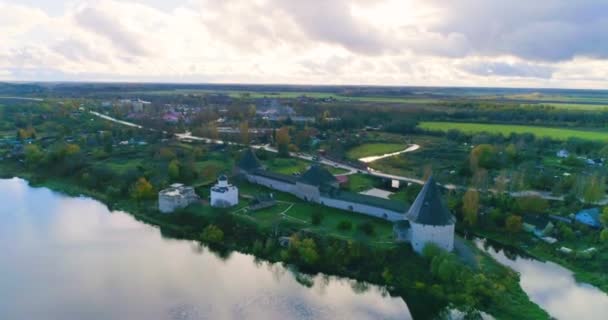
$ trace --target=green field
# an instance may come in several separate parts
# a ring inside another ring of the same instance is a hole
[[[480,123],[441,122],[440,122],[421,122],[419,125],[420,128],[433,131],[446,131],[454,129],[467,133],[478,133],[485,132],[493,134],[499,134],[508,135],[512,133],[520,134],[527,133],[531,133],[538,137],[544,137],[559,140],[566,140],[569,138],[576,138],[588,140],[608,141],[608,131],[590,130],[568,129],[519,125],[488,124]]]
[[[357,159],[365,157],[374,156],[379,156],[384,154],[391,153],[403,150],[407,148],[407,146],[402,144],[390,143],[368,143],[357,146],[351,149],[347,152],[347,157],[353,159]]]

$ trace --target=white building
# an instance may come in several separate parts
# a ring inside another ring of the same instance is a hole
[[[440,192],[434,179],[431,176],[427,181],[407,213],[406,217],[409,222],[409,228],[405,233],[415,251],[421,253],[427,243],[432,243],[445,250],[452,251],[454,246],[454,231],[456,219],[447,209],[442,202]],[[404,230],[401,230],[401,237],[403,237]]]
[[[159,206],[159,210],[164,213],[170,213],[177,209],[184,208],[190,204],[198,200],[199,198],[196,194],[193,187],[187,186],[182,185],[184,184],[175,183],[168,188],[160,191],[158,197]]]
[[[238,204],[238,189],[236,186],[229,184],[226,175],[220,175],[217,184],[211,188],[211,199],[210,204],[214,207],[229,207],[234,206]]]

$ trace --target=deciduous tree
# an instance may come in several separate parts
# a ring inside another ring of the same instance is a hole
[[[506,219],[505,223],[505,227],[509,232],[514,233],[520,232],[522,228],[522,217],[520,216],[515,215],[511,215]]]
[[[132,197],[137,200],[141,200],[154,198],[155,196],[154,189],[152,185],[146,178],[142,177],[136,181],[132,188]]]
[[[463,198],[463,204],[462,211],[463,209],[464,220],[468,225],[472,226],[476,224],[478,216],[479,206],[479,192],[472,188],[468,189]]]
[[[291,140],[288,127],[281,127],[276,133],[276,140],[277,144],[278,152],[280,156],[288,156],[289,154],[289,145]]]

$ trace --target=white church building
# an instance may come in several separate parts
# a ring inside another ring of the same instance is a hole
[[[220,175],[217,184],[212,187],[210,193],[210,202],[211,206],[216,207],[222,207],[222,208],[234,206],[238,204],[238,188],[235,186],[228,183],[228,178],[224,175]]]

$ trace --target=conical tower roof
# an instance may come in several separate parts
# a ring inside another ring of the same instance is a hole
[[[432,175],[427,181],[423,187],[412,205],[406,215],[407,219],[412,222],[420,224],[437,226],[454,224],[456,220],[443,203],[440,191]]]
[[[251,148],[247,148],[243,153],[238,164],[238,167],[243,170],[248,171],[252,171],[254,170],[262,167],[261,163]]]
[[[335,183],[338,181],[328,170],[317,164],[313,164],[298,180],[309,185],[318,186]]]

